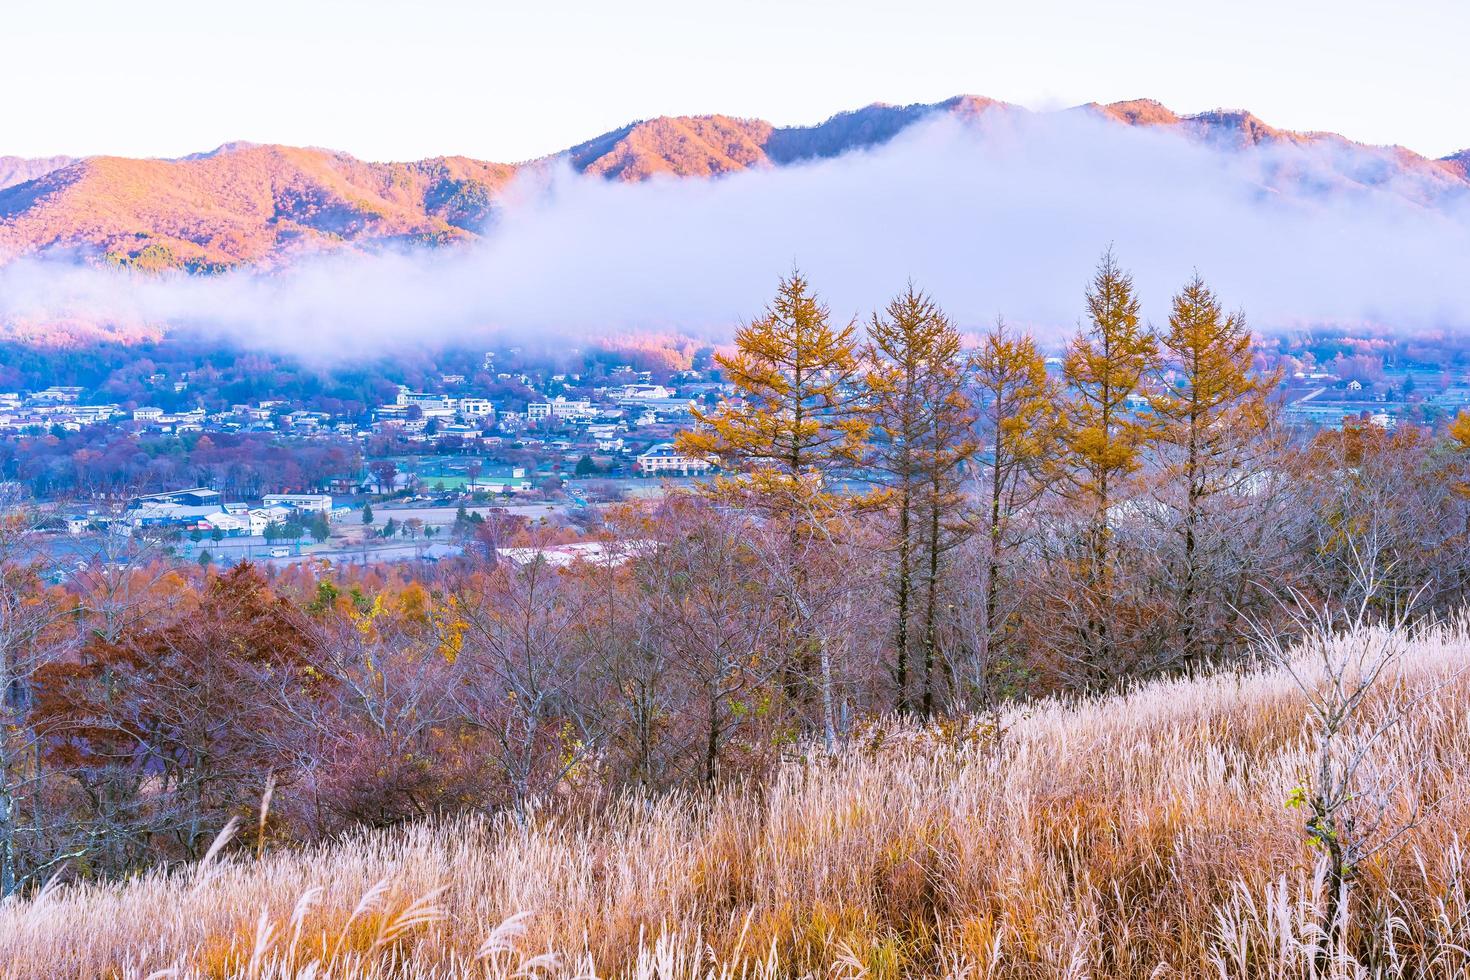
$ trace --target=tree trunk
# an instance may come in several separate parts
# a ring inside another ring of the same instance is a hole
[[[909,713],[912,709],[909,694],[908,672],[910,599],[912,589],[911,520],[911,491],[906,483],[901,490],[899,518],[899,554],[897,588],[897,621],[895,625],[896,659],[894,674],[896,693],[895,708],[901,713]]]
[[[923,654],[923,677],[922,714],[925,719],[932,717],[934,705],[934,689],[933,678],[936,655],[936,627],[939,578],[941,501],[939,493],[938,473],[932,484],[929,506],[928,539],[926,543],[927,557],[926,605],[924,615]]]

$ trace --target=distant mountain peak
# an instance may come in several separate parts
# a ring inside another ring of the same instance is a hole
[[[245,150],[256,148],[263,145],[255,142],[239,140],[223,143],[211,150],[194,153],[175,159],[186,161],[208,159]]]
[[[1457,152],[1442,158],[1438,161],[1443,167],[1452,173],[1457,175],[1462,179],[1470,183],[1470,146]]]
[[[37,158],[26,158],[15,156],[0,156],[0,190],[36,179],[46,174],[75,162],[75,158],[66,156],[56,156]]]
[[[1158,101],[1151,99],[1141,98],[1102,105],[1095,103],[1090,103],[1083,107],[1113,120],[1136,126],[1178,125],[1181,117]]]
[[[147,268],[216,269],[246,263],[270,263],[307,250],[378,247],[381,242],[450,243],[470,239],[493,213],[501,192],[521,168],[560,158],[578,172],[626,182],[664,178],[714,178],[747,170],[779,167],[881,146],[922,120],[945,116],[969,120],[997,110],[1025,114],[1029,110],[968,93],[937,102],[901,105],[877,102],[837,114],[813,125],[778,127],[766,121],[718,114],[655,117],[630,123],[538,161],[512,166],[452,155],[399,163],[370,163],[339,151],[237,141],[174,160],[103,157],[32,160],[0,156],[0,261],[19,254],[56,249],[95,256],[104,262]],[[1222,109],[1182,116],[1156,100],[1141,98],[1076,107],[1117,124],[1167,129],[1231,152],[1272,145],[1303,146],[1324,142],[1354,151],[1328,167],[1325,187],[1388,187],[1424,204],[1446,193],[1470,193],[1470,149],[1435,161],[1401,148],[1367,147],[1329,133],[1302,133],[1273,127],[1247,110]]]

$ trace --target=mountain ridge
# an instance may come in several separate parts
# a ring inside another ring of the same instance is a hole
[[[0,157],[0,261],[42,252],[70,253],[89,261],[152,270],[217,271],[239,265],[284,263],[299,253],[342,248],[372,248],[404,243],[447,245],[473,239],[492,217],[503,189],[522,171],[564,161],[579,173],[628,182],[662,178],[716,178],[749,170],[776,168],[882,145],[921,120],[946,115],[969,120],[996,111],[1027,114],[1029,110],[980,96],[961,95],[936,103],[870,104],[807,126],[779,127],[764,120],[721,115],[667,116],[638,120],[546,157],[510,165],[454,155],[399,162],[370,162],[340,151],[239,141],[171,160],[109,156],[39,158]],[[1364,145],[1334,133],[1300,132],[1274,127],[1247,110],[1219,109],[1182,116],[1154,99],[1135,99],[1105,104],[1087,103],[1061,112],[1086,112],[1120,125],[1178,130],[1189,138],[1235,152],[1276,144],[1354,151],[1334,176],[1343,183],[1399,188],[1407,182],[1419,197],[1470,191],[1470,149],[1436,160],[1401,147]]]

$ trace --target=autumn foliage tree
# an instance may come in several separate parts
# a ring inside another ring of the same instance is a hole
[[[1177,563],[1167,583],[1174,596],[1179,656],[1192,663],[1208,652],[1205,636],[1217,651],[1228,630],[1223,623],[1211,624],[1202,607],[1209,591],[1237,594],[1228,580],[1233,567],[1218,552],[1231,531],[1230,516],[1247,503],[1252,482],[1262,477],[1268,445],[1264,438],[1273,416],[1268,398],[1276,379],[1259,377],[1252,370],[1251,336],[1241,313],[1224,313],[1216,296],[1197,273],[1172,300],[1168,331],[1160,337],[1166,374],[1149,400],[1156,421],[1154,434],[1162,501],[1170,517],[1170,530],[1177,540]]]
[[[96,636],[76,661],[50,663],[38,677],[37,718],[48,737],[48,761],[71,772],[94,810],[94,821],[107,832],[89,843],[96,860],[119,869],[127,867],[140,850],[156,848],[177,856],[198,857],[230,813],[255,802],[276,765],[276,755],[252,732],[270,728],[268,705],[274,671],[300,669],[312,642],[292,604],[271,592],[258,569],[243,563],[223,575],[210,578],[196,594],[180,580],[178,602],[171,615],[128,625],[111,641]]]
[[[893,513],[892,550],[895,565],[892,577],[895,608],[893,677],[898,711],[913,708],[909,681],[913,626],[917,625],[919,657],[917,675],[919,708],[926,717],[934,711],[938,621],[945,555],[963,536],[961,471],[978,449],[973,435],[974,415],[967,393],[966,360],[959,332],[936,303],[911,284],[870,321],[864,355],[872,436],[866,464],[887,477],[879,500]],[[913,608],[916,591],[921,593],[918,609]]]
[[[733,353],[715,355],[726,381],[735,387],[738,398],[725,401],[712,411],[695,409],[696,428],[679,435],[680,450],[715,461],[729,472],[714,483],[715,493],[741,500],[788,524],[795,534],[804,533],[803,525],[838,502],[832,479],[859,460],[867,425],[857,399],[860,374],[855,323],[834,328],[829,311],[798,271],[784,278],[764,316],[738,329]]]
[[[977,413],[976,435],[984,457],[978,489],[978,519],[982,548],[979,580],[971,633],[973,668],[969,681],[975,692],[988,701],[997,655],[1014,633],[1017,602],[1003,602],[1005,581],[1021,541],[1021,512],[1035,502],[1047,485],[1044,471],[1054,452],[1057,429],[1056,388],[1047,375],[1045,362],[1032,337],[1012,330],[1000,319],[982,337],[973,358],[971,390]]]
[[[780,529],[786,546],[779,558],[785,610],[789,685],[795,694],[816,674],[824,728],[831,741],[836,723],[829,645],[824,645],[815,596],[808,588],[817,551],[832,543],[835,525],[848,503],[836,481],[860,459],[868,423],[860,401],[861,368],[857,350],[856,323],[833,326],[830,313],[798,271],[784,278],[765,315],[737,330],[734,354],[716,356],[725,378],[739,394],[711,411],[695,410],[696,428],[679,435],[681,451],[715,461],[726,471],[712,482],[708,491],[724,502],[754,510]]]
[[[1062,368],[1068,392],[1061,431],[1062,454],[1056,465],[1059,475],[1068,485],[1068,495],[1082,508],[1085,525],[1081,554],[1080,594],[1076,596],[1076,634],[1081,646],[1083,672],[1105,675],[1114,669],[1110,616],[1114,602],[1112,568],[1112,510],[1125,490],[1125,482],[1142,468],[1145,450],[1153,437],[1152,425],[1129,406],[1131,400],[1142,397],[1159,353],[1156,338],[1143,323],[1132,277],[1120,267],[1111,250],[1103,255],[1086,295],[1089,323],[1070,343]]]
[[[64,659],[74,639],[66,627],[73,604],[46,583],[47,564],[32,538],[38,515],[0,486],[0,898],[6,898],[61,858],[45,830],[47,819],[39,802],[49,767],[37,758],[45,744],[45,733],[35,711],[36,692],[47,671]]]

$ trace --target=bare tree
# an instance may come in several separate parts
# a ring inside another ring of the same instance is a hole
[[[467,671],[466,683],[456,686],[454,696],[463,721],[490,737],[489,760],[503,776],[512,807],[518,815],[533,798],[557,787],[594,750],[598,735],[589,725],[589,714],[577,696],[594,652],[573,640],[584,613],[584,597],[542,553],[520,562],[503,561],[495,567],[471,574],[455,588],[457,605],[465,625],[463,649],[459,659]]]
[[[48,590],[46,578],[56,570],[39,534],[45,515],[27,501],[15,485],[0,485],[0,898],[11,895],[66,856],[41,853],[43,846],[34,847],[28,856],[21,853],[24,838],[37,845],[47,823],[34,791],[47,777],[40,736],[33,722],[35,679],[43,669],[65,656],[71,633],[62,627],[70,612],[66,603]]]
[[[721,510],[698,498],[678,495],[665,498],[646,525],[652,541],[636,560],[635,575],[646,604],[640,614],[650,621],[671,673],[682,680],[684,699],[679,709],[701,722],[691,733],[700,778],[708,787],[720,777],[728,741],[757,718],[752,695],[774,676],[777,659],[768,655],[775,645],[775,615],[751,547],[752,518],[733,512]]]
[[[1286,642],[1281,631],[1258,627],[1265,653],[1288,674],[1304,698],[1315,760],[1303,783],[1292,792],[1287,804],[1306,810],[1305,836],[1317,851],[1324,891],[1319,940],[1313,955],[1317,974],[1326,975],[1335,951],[1341,949],[1352,887],[1364,863],[1401,840],[1421,822],[1424,805],[1420,785],[1426,765],[1409,762],[1423,754],[1398,752],[1393,765],[1383,765],[1386,745],[1418,706],[1449,682],[1447,678],[1415,692],[1400,672],[1403,653],[1413,641],[1410,615],[1413,599],[1380,614],[1377,601],[1386,580],[1376,552],[1364,552],[1350,542],[1355,601],[1346,607],[1314,603],[1300,590],[1288,589],[1282,601],[1293,633],[1305,639]]]

